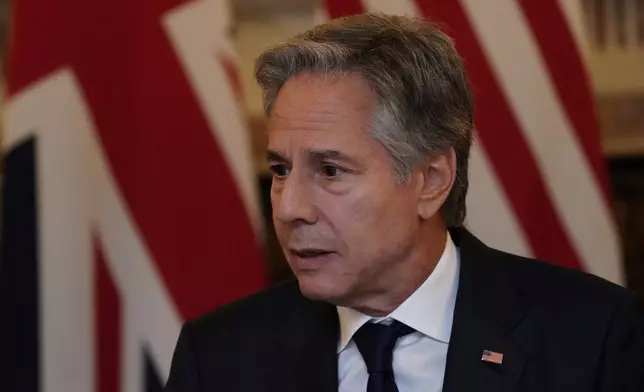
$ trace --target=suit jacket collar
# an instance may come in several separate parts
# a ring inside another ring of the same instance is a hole
[[[455,243],[459,247],[461,266],[457,296],[443,391],[456,392],[467,390],[514,390],[520,379],[524,365],[532,350],[534,340],[534,330],[525,321],[526,311],[511,283],[502,259],[504,255],[487,247],[465,229],[449,230]],[[340,331],[336,309],[333,305],[309,300],[300,295],[290,317],[285,322],[278,340],[279,348],[284,354],[285,366],[290,372],[289,378],[294,380],[293,390],[286,386],[282,377],[279,390],[286,391],[334,392],[338,390],[337,369],[337,345]],[[482,361],[483,349],[504,354],[503,363],[499,365]]]

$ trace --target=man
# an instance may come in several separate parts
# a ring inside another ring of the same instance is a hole
[[[338,20],[315,28],[264,53],[257,61],[257,80],[263,89],[268,123],[268,161],[273,172],[272,199],[274,224],[280,243],[297,280],[274,287],[185,324],[179,338],[166,391],[208,391],[389,391],[411,392],[422,391],[644,391],[644,333],[641,310],[627,291],[598,278],[490,249],[463,228],[469,151],[472,140],[473,104],[462,62],[449,38],[428,22],[378,15],[361,15]]]

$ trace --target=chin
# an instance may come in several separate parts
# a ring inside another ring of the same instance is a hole
[[[312,300],[328,302],[334,304],[342,302],[342,298],[346,296],[346,293],[339,287],[337,283],[332,283],[331,280],[319,277],[309,276],[297,276],[299,286],[301,291],[304,296]]]

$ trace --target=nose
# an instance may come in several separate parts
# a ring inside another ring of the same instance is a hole
[[[303,223],[312,224],[317,221],[317,213],[308,188],[304,181],[302,181],[294,170],[279,186],[273,185],[273,200],[274,218],[285,224],[291,224],[299,222]]]

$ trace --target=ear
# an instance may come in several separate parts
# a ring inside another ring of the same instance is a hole
[[[449,195],[456,178],[456,155],[454,149],[451,148],[447,150],[428,157],[424,164],[419,166],[417,175],[419,176],[418,187],[418,214],[421,219],[426,220],[437,214]]]

